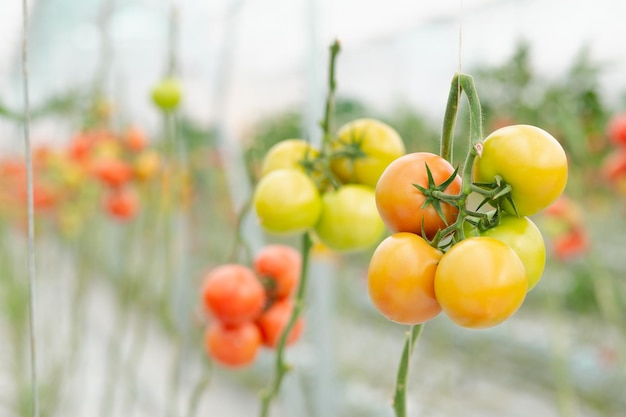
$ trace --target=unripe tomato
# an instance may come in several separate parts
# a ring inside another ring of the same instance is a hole
[[[289,321],[293,311],[294,307],[293,301],[289,299],[285,299],[276,302],[266,311],[265,311],[257,321],[262,337],[263,344],[269,347],[273,348],[277,347],[281,336]],[[300,316],[296,321],[290,333],[287,338],[286,345],[290,345],[296,342],[302,334],[304,322]]]
[[[261,225],[265,230],[275,233],[301,233],[313,227],[319,219],[322,204],[318,189],[310,178],[301,171],[290,169],[282,169],[271,172],[260,180],[255,189],[253,196],[253,204]]]
[[[205,334],[204,343],[207,354],[220,364],[229,367],[242,367],[251,364],[254,360],[261,345],[261,334],[257,326],[253,323],[246,323],[236,326],[227,326],[219,322],[215,322],[210,325]]]
[[[510,215],[504,215],[497,226],[480,233],[480,236],[487,236],[498,240],[506,244],[512,248],[519,257],[524,265],[527,275],[529,292],[534,287],[541,278],[544,269],[546,257],[546,250],[544,241],[541,233],[538,227],[527,217],[518,217]],[[478,231],[474,229],[469,234],[478,236]]]
[[[180,102],[182,93],[181,92],[181,88],[179,83],[176,79],[170,78],[165,78],[154,87],[152,91],[152,100],[162,111],[171,111],[177,108]]]
[[[295,289],[299,281],[301,266],[302,262],[300,252],[287,245],[276,244],[263,247],[255,257],[254,262],[254,268],[256,272],[261,278],[265,278],[273,282],[273,286],[268,292],[277,299],[283,299],[289,297]]]
[[[252,270],[242,265],[236,264],[226,264],[213,269],[205,278],[201,292],[203,305],[205,309],[224,324],[232,326],[240,325],[246,322],[253,321],[261,314],[266,302],[266,294],[262,285]]]
[[[322,198],[322,211],[319,221],[315,227],[315,231],[321,242],[329,248],[339,251],[354,251],[366,249],[379,241],[384,231],[384,225],[376,209],[374,190],[368,186],[357,184],[349,184],[340,187],[336,190],[326,192]]]
[[[511,195],[519,216],[530,216],[546,208],[561,195],[567,183],[568,169],[566,154],[557,140],[547,132],[537,127],[528,125],[514,125],[499,129],[490,134],[484,141],[482,155],[476,158],[473,169],[474,181],[480,183],[493,183],[498,175],[512,187]],[[515,214],[513,209],[507,201],[503,207],[508,213]]]
[[[523,263],[514,251],[505,243],[490,237],[470,237],[454,245],[441,259],[435,275],[435,295],[441,307],[451,320],[460,326],[470,328],[488,328],[499,324],[514,314],[522,304],[528,289],[528,281]]]
[[[130,220],[138,213],[139,207],[139,199],[135,191],[131,188],[121,188],[119,189],[115,189],[110,191],[105,200],[105,208],[111,217],[121,220]]]
[[[264,158],[261,169],[261,175],[264,176],[273,171],[280,169],[296,169],[304,172],[304,168],[300,163],[306,158],[313,159],[319,156],[319,151],[311,146],[307,141],[300,139],[288,139],[283,140],[272,146]]]
[[[435,297],[434,282],[436,269],[442,253],[428,244],[424,239],[415,234],[403,232],[394,234],[382,241],[373,254],[368,268],[368,286],[370,298],[375,306],[387,319],[402,324],[412,325],[426,322],[440,313],[441,309]]]
[[[376,203],[381,217],[387,227],[393,232],[409,232],[421,235],[423,222],[424,232],[428,238],[433,238],[437,231],[454,222],[458,214],[458,209],[450,204],[441,203],[441,208],[446,220],[440,217],[435,208],[431,205],[423,207],[427,197],[413,185],[416,184],[428,189],[428,179],[426,165],[428,165],[436,185],[441,185],[454,173],[454,169],[446,160],[435,154],[424,152],[406,154],[392,162],[383,173],[376,187]],[[461,178],[457,175],[454,181],[444,190],[448,194],[457,195],[461,189]]]
[[[607,127],[607,133],[612,142],[616,145],[621,146],[626,146],[626,112],[614,115],[610,120]]]
[[[357,183],[375,187],[379,178],[387,166],[394,160],[406,153],[404,144],[398,133],[388,125],[375,119],[359,119],[348,123],[338,130],[337,137],[331,144],[331,149],[337,153],[358,145],[364,155],[355,159],[348,157],[341,157],[334,159],[331,163],[331,169],[338,178],[345,183]]]

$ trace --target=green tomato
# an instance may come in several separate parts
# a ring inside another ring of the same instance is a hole
[[[354,251],[366,249],[378,242],[384,231],[384,225],[377,211],[373,188],[364,185],[350,184],[339,187],[339,189],[327,192],[322,196],[322,211],[319,221],[315,227],[315,231],[321,242],[330,248],[339,251]]]
[[[261,226],[269,232],[280,234],[301,233],[313,227],[318,221],[322,206],[319,192],[314,183],[306,174],[298,170],[282,169],[271,172],[260,180],[255,189],[253,197],[253,204]]]
[[[567,183],[568,169],[566,154],[557,140],[547,132],[537,127],[528,125],[513,125],[498,129],[488,136],[483,143],[482,155],[476,158],[473,169],[474,182],[483,183],[493,183],[498,175],[512,187],[511,195],[519,216],[529,216],[546,208],[561,195]],[[506,202],[504,208],[508,213],[515,214],[515,210]]]
[[[319,151],[311,146],[308,142],[302,139],[287,139],[279,142],[270,148],[263,160],[261,171],[261,175],[264,176],[273,171],[280,169],[295,169],[304,171],[304,167],[299,163],[307,158],[313,159],[319,156]]]
[[[181,99],[181,88],[179,83],[176,79],[170,78],[165,78],[154,87],[152,91],[152,98],[154,103],[161,109],[165,111],[170,111],[177,108]]]
[[[357,183],[375,187],[385,168],[393,161],[405,153],[405,146],[400,136],[393,128],[382,122],[372,119],[359,119],[351,122],[339,129],[337,137],[332,143],[332,152],[345,152],[358,148],[364,154],[354,159],[347,157],[337,157],[331,163],[331,168],[334,174],[344,183]]]
[[[466,227],[467,236],[484,236],[493,238],[507,244],[518,256],[524,265],[528,281],[528,290],[531,290],[538,282],[541,278],[545,266],[546,256],[546,250],[544,241],[541,233],[537,226],[527,217],[518,217],[510,215],[504,215],[497,226],[480,233],[474,228]]]

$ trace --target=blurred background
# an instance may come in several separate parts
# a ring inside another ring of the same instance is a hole
[[[534,124],[552,133],[569,153],[570,179],[563,200],[533,218],[541,229],[550,253],[543,278],[513,318],[491,330],[471,331],[454,326],[442,315],[427,325],[413,360],[409,388],[409,416],[563,416],[626,416],[626,140],[615,139],[619,119],[626,125],[626,1],[492,0],[421,2],[406,0],[205,1],[183,0],[30,0],[29,5],[29,76],[35,183],[39,384],[41,416],[249,416],[258,413],[258,393],[273,376],[274,351],[262,351],[253,366],[233,371],[213,363],[203,350],[204,323],[199,312],[199,289],[206,271],[229,260],[240,223],[244,242],[253,252],[271,241],[298,245],[297,240],[264,234],[253,216],[242,211],[258,178],[262,157],[275,142],[296,136],[320,142],[327,83],[328,46],[338,38],[336,127],[359,117],[375,117],[399,131],[409,151],[436,151],[451,78],[459,69],[473,76],[483,107],[486,133],[512,122]],[[272,416],[392,416],[391,398],[405,327],[386,321],[370,304],[365,277],[372,249],[355,255],[314,250],[303,339],[287,351],[294,368],[286,379]],[[32,404],[28,336],[28,297],[21,43],[22,2],[14,0],[0,3],[0,381],[0,416],[30,416]],[[163,113],[151,100],[152,89],[168,74],[179,80],[183,97],[177,112]],[[456,137],[460,153],[466,147],[467,111],[462,104]]]

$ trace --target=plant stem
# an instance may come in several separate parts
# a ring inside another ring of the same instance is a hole
[[[405,342],[397,374],[396,385],[393,403],[394,412],[396,417],[406,417],[406,390],[411,356],[417,341],[423,329],[424,325],[419,323],[418,325],[411,326],[410,331],[407,332],[405,336]]]
[[[340,50],[340,43],[336,39],[330,47],[330,56],[328,78],[329,86],[328,84],[329,89],[326,101],[324,118],[320,123],[323,130],[322,155],[328,153],[331,139],[332,123],[332,118],[334,111],[334,96],[336,88],[335,70],[336,64],[336,58]]]
[[[284,375],[290,370],[290,367],[285,361],[284,357],[288,336],[291,332],[304,308],[304,300],[306,292],[308,273],[308,266],[312,243],[309,233],[305,233],[302,238],[301,250],[302,258],[302,264],[300,274],[300,280],[293,311],[287,324],[280,337],[276,350],[275,372],[274,379],[269,388],[261,393],[261,408],[260,417],[267,417],[268,415],[272,400],[278,395]]]
[[[459,75],[456,73],[452,80],[444,117],[440,147],[440,156],[450,162],[452,162],[453,150],[452,145],[454,132],[458,110],[460,87]]]

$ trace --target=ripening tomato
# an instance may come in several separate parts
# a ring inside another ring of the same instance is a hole
[[[426,322],[440,313],[441,309],[435,297],[434,282],[436,269],[442,253],[428,244],[424,239],[413,233],[400,232],[392,235],[383,240],[373,253],[368,270],[368,286],[370,298],[375,306],[387,319],[402,324],[412,325]]]
[[[116,158],[103,158],[96,161],[93,166],[92,169],[93,174],[103,183],[111,187],[119,187],[125,184],[131,180],[133,176],[133,169],[125,162]]]
[[[607,133],[612,142],[616,145],[621,146],[626,146],[626,111],[615,115],[610,119],[607,128]]]
[[[242,265],[236,264],[224,264],[212,270],[205,278],[201,291],[201,295],[204,308],[224,324],[234,326],[254,320],[261,314],[266,302],[266,294],[262,285],[252,270]]]
[[[322,204],[319,192],[313,181],[303,172],[291,169],[280,169],[269,173],[261,179],[254,190],[253,199],[253,204],[261,225],[267,231],[278,234],[301,233],[313,227],[319,219]]]
[[[528,125],[512,125],[497,130],[489,135],[483,142],[482,156],[476,158],[473,169],[474,181],[480,183],[494,183],[497,175],[512,187],[511,195],[519,216],[530,216],[544,209],[559,197],[565,188],[567,182],[568,170],[566,154],[557,140],[547,132],[537,127]],[[509,214],[515,214],[515,210],[506,202],[503,207]]]
[[[162,111],[171,111],[177,108],[181,100],[181,87],[179,81],[173,78],[165,78],[154,87],[152,91],[152,100]]]
[[[294,307],[293,301],[289,299],[285,299],[277,301],[266,311],[261,315],[257,321],[262,337],[263,344],[274,349],[278,345],[280,338],[288,323],[292,314]],[[304,321],[300,316],[296,321],[286,341],[286,345],[290,345],[296,342],[300,337],[302,333],[304,325]]]
[[[279,244],[264,246],[255,257],[254,262],[254,268],[259,277],[269,280],[272,284],[268,290],[270,298],[283,299],[289,297],[295,289],[299,281],[300,273],[302,262],[300,253],[290,246]]]
[[[368,186],[357,184],[349,184],[327,192],[322,196],[322,209],[319,221],[315,227],[315,233],[323,244],[332,249],[339,251],[356,251],[365,249],[377,243],[384,232],[384,225],[376,209],[374,190]]]
[[[133,188],[121,188],[117,189],[114,189],[109,192],[105,200],[105,208],[109,215],[119,220],[130,220],[138,213],[139,207],[139,199]]]
[[[381,217],[387,227],[393,232],[409,232],[421,235],[423,225],[426,236],[432,238],[441,229],[455,221],[458,214],[458,209],[450,204],[441,203],[441,207],[445,220],[440,217],[435,208],[431,205],[423,207],[427,197],[413,185],[416,184],[428,189],[428,179],[426,165],[430,170],[436,185],[441,185],[454,173],[454,169],[446,160],[435,154],[424,152],[406,154],[392,162],[383,173],[376,187],[376,203]],[[461,189],[461,178],[457,175],[454,180],[445,190],[446,194],[457,195]]]
[[[139,152],[143,150],[147,145],[147,138],[144,132],[139,128],[135,126],[129,126],[126,131],[123,137],[126,147],[134,152]]]
[[[251,364],[256,357],[258,350],[261,345],[261,334],[258,328],[255,324],[250,322],[235,326],[227,326],[219,322],[215,322],[210,325],[205,334],[204,343],[207,354],[220,364],[230,367],[242,367]]]
[[[571,260],[586,254],[589,250],[590,243],[587,234],[584,229],[578,228],[572,230],[572,231],[563,235],[555,237],[552,243],[552,249],[556,258],[561,261]]]
[[[295,169],[304,171],[304,167],[300,162],[306,159],[312,160],[319,156],[319,151],[311,146],[307,141],[300,139],[287,139],[279,142],[270,148],[263,160],[261,171],[261,175],[264,176],[273,171],[280,169]]]
[[[527,275],[529,292],[534,287],[541,278],[545,266],[546,254],[545,244],[541,233],[538,227],[527,217],[518,217],[504,214],[498,225],[479,234],[481,236],[487,236],[498,240],[506,244],[512,248],[519,257],[524,265]],[[465,236],[478,235],[478,230],[475,229]]]
[[[379,178],[387,166],[394,160],[406,153],[404,144],[398,133],[390,126],[380,121],[372,119],[359,119],[348,123],[338,130],[337,137],[331,144],[332,152],[348,153],[360,150],[363,155],[352,158],[348,156],[341,156],[331,161],[331,169],[338,178],[345,183],[357,183],[375,187]]]
[[[161,158],[159,154],[156,150],[152,149],[148,149],[138,154],[134,162],[134,174],[137,179],[141,181],[145,181],[150,179],[154,177],[157,173],[161,167]]]
[[[505,243],[490,237],[470,237],[452,246],[439,262],[435,276],[435,295],[441,307],[451,320],[460,326],[470,328],[488,328],[499,324],[514,314],[522,304],[528,289],[528,281],[523,263],[514,251]]]

